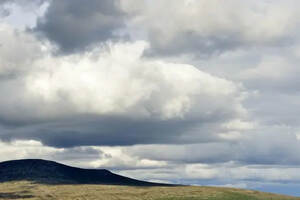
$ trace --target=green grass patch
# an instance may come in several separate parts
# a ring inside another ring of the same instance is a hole
[[[253,196],[249,195],[232,192],[225,192],[217,195],[213,195],[205,197],[201,196],[180,197],[176,197],[160,198],[156,200],[261,200]]]

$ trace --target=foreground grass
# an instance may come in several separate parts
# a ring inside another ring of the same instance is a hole
[[[193,186],[177,187],[135,187],[119,186],[97,185],[45,185],[22,181],[23,182],[18,182],[0,183],[0,199],[18,199],[35,200],[39,199],[44,200],[54,200],[58,199],[65,200],[295,200],[300,198],[289,197],[285,196],[259,192],[255,191],[243,190],[228,188],[202,187]]]

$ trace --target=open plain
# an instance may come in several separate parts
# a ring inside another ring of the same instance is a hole
[[[160,187],[145,187],[123,186],[103,185],[81,184],[66,184],[62,185],[48,184],[39,184],[27,181],[16,181],[12,182],[0,183],[0,199],[7,200],[15,199],[36,200],[295,200],[300,198],[279,195],[254,191],[228,188],[193,186]]]

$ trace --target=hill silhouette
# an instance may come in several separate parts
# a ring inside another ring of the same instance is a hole
[[[15,181],[25,180],[29,181],[33,181],[38,183],[55,184],[98,184],[115,185],[138,186],[172,186],[168,184],[153,183],[151,182],[142,181],[118,175],[111,172],[105,169],[85,169],[73,167],[62,164],[52,161],[37,159],[25,159],[23,160],[17,160],[1,162],[0,165],[0,182]]]

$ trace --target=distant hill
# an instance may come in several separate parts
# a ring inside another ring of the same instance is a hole
[[[138,186],[171,186],[166,184],[153,183],[144,181],[141,181],[118,175],[104,169],[85,169],[67,166],[56,162],[44,160],[36,159],[27,159],[23,160],[17,160],[2,162],[0,164],[0,182],[15,181],[33,181],[38,183],[57,184],[96,184],[115,185]]]
[[[241,200],[300,200],[300,198],[248,190],[229,188],[194,186],[180,186],[147,182],[133,179],[118,175],[104,169],[84,169],[72,167],[51,161],[34,159],[29,159],[25,160],[19,160],[0,162],[0,199],[8,200],[15,199],[25,199],[29,200],[44,199],[50,199],[54,200],[58,199],[71,200],[75,199],[80,200],[94,199],[101,200],[131,199],[148,200]],[[156,186],[154,187],[135,187],[137,186]]]

